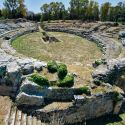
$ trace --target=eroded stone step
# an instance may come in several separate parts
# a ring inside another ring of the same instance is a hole
[[[31,116],[24,113],[22,113],[22,111],[17,109],[17,107],[12,105],[10,109],[9,113],[7,117],[6,125],[46,125],[46,124],[41,122],[41,120],[38,120],[35,116]]]
[[[11,115],[12,106],[10,104],[10,109],[7,116],[5,121],[5,125],[8,125],[9,124],[9,120]]]
[[[12,105],[11,110],[10,116],[8,121],[8,125],[15,125],[16,116],[17,110],[17,109],[14,105],[13,107]]]
[[[32,125],[32,116],[27,116],[27,120],[26,125]]]
[[[32,117],[32,125],[37,125],[37,121],[36,117]]]
[[[37,125],[43,125],[40,120],[37,120]]]
[[[15,125],[21,125],[22,113],[20,110],[17,110],[15,122]]]
[[[27,121],[27,114],[22,113],[21,125],[26,125]]]

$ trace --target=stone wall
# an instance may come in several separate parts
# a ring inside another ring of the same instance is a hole
[[[95,35],[91,35],[91,32],[87,31],[89,32],[87,32],[77,29],[71,29],[65,28],[51,27],[51,28],[46,26],[45,28],[44,26],[44,30],[48,31],[57,32],[63,32],[72,34],[88,39],[90,41],[92,41],[96,43],[100,48],[105,55],[106,48],[106,44],[102,41],[104,40],[101,40],[97,37]]]
[[[81,96],[75,95],[75,93],[76,89],[74,88],[41,88],[35,84],[31,83],[32,84],[22,82],[27,76],[28,75],[34,72],[34,70],[38,70],[38,71],[42,69],[42,67],[46,66],[46,63],[40,62],[36,60],[31,59],[27,59],[21,58],[21,59],[11,56],[11,58],[9,58],[8,57],[6,62],[0,62],[0,94],[9,95],[11,96],[14,93],[16,97],[17,105],[26,104],[29,108],[29,105],[34,106],[45,106],[45,100],[58,101],[68,101],[72,102],[72,106],[70,106],[64,109],[55,109],[47,111],[43,109],[40,110],[27,108],[24,110],[28,112],[32,115],[34,115],[38,118],[44,121],[52,121],[54,117],[54,119],[63,122],[72,124],[73,123],[81,122],[84,120],[86,120],[99,117],[100,116],[107,114],[118,114],[121,107],[123,100],[122,96],[117,102],[114,102],[114,95],[113,91],[105,93],[96,95],[88,96],[84,96],[86,95]],[[106,45],[103,40],[99,40],[98,37],[91,35],[90,32],[85,32],[78,30],[69,29],[63,28],[65,29],[61,29],[55,28],[57,29],[47,29],[45,30],[56,31],[65,32],[77,35],[88,39],[96,42],[96,43],[100,45],[105,53]],[[108,77],[112,75],[112,71],[114,71],[114,63],[115,65],[115,69],[117,66],[117,71],[122,71],[125,67],[125,62],[123,61],[118,62],[120,63],[115,63],[118,61],[114,61],[116,62],[109,63],[103,71],[102,70],[94,74],[93,77],[100,80],[100,75],[102,80],[107,80],[107,75]],[[18,35],[17,33],[10,38],[11,39],[6,42],[9,42],[19,36],[33,31],[33,29],[28,29],[24,32],[20,32]],[[10,55],[6,54],[5,53],[5,57],[9,56],[10,57]],[[20,93],[16,96],[17,91],[18,92]],[[2,54],[1,58],[3,59],[3,55]]]
[[[48,31],[59,32],[63,32],[73,34],[84,38],[90,41],[95,42],[100,49],[101,49],[102,53],[103,53],[102,58],[107,59],[115,58],[118,57],[121,52],[121,46],[119,44],[118,45],[116,40],[111,38],[113,36],[109,35],[105,30],[102,34],[101,31],[99,30],[103,24],[106,27],[108,27],[108,25],[113,26],[107,23],[106,25],[105,23],[100,25],[101,24],[97,24],[97,27],[96,25],[88,28],[87,29],[79,27],[80,28],[69,26],[71,27],[64,26],[66,25],[61,26],[47,23],[46,25],[45,23],[44,30]]]
[[[120,95],[116,97],[115,93],[112,90],[112,89],[108,91],[105,93],[100,93],[93,95],[89,96],[83,95],[75,95],[77,90],[76,88],[50,88],[52,87],[47,88],[43,88],[36,84],[26,79],[22,84],[22,85],[20,88],[20,92],[16,100],[18,106],[43,106],[42,109],[36,110],[30,108],[25,111],[28,112],[35,116],[39,119],[47,122],[51,122],[54,120],[63,120],[60,122],[64,122],[70,124],[71,124],[84,121],[85,120],[87,120],[100,117],[101,116],[108,114],[118,114],[120,110],[123,103],[123,97]],[[63,109],[59,109],[55,108],[47,110],[45,107],[45,109],[43,108],[50,104],[47,102],[51,103],[56,101],[57,102],[59,101],[64,102],[64,101],[72,103],[73,104],[68,107]]]
[[[20,88],[20,93],[21,91],[20,95],[22,92],[27,94],[30,95],[36,95],[44,97],[45,100],[48,100],[53,102],[54,101],[72,101],[74,99],[74,95],[77,93],[78,89],[76,88],[67,88],[51,87],[44,87],[44,88],[36,84],[31,81],[30,82],[27,78],[26,80],[24,80],[21,87]],[[19,103],[21,102],[16,102]]]
[[[66,109],[58,110],[58,109],[50,111],[42,110],[33,111],[32,114],[36,116],[40,119],[48,122],[48,121],[52,122],[54,118],[55,122],[57,120],[67,124],[72,124],[84,121],[85,120],[96,118],[97,118],[104,115],[109,114],[113,114],[115,108],[113,98],[113,93],[111,92],[105,94],[97,96],[93,96],[89,98],[81,97],[79,99],[79,97],[75,99],[73,105],[69,107]],[[123,103],[120,103],[120,107],[121,105]],[[118,111],[117,114],[119,111],[118,109]]]
[[[0,93],[2,96],[4,92],[4,95],[9,95],[9,92],[11,96],[11,92],[14,93],[14,91],[16,96],[17,92],[17,91],[22,83],[23,78],[27,76],[24,76],[30,74],[34,72],[34,70],[38,70],[38,71],[43,67],[47,64],[46,63],[37,61],[38,60],[28,59],[18,59],[14,60],[10,60],[9,62],[0,62],[0,88],[4,87],[6,88],[1,91],[0,92]]]
[[[98,80],[102,82],[113,84],[115,84],[116,80],[119,79],[119,78],[125,70],[125,58],[119,58],[117,59],[112,59],[107,61],[105,65],[101,65],[98,67],[96,69],[93,73],[92,75],[95,80]]]

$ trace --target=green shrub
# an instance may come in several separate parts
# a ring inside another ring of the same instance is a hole
[[[95,63],[96,66],[98,66],[102,64],[104,62],[101,60],[96,60]]]
[[[57,71],[58,66],[57,63],[55,61],[49,61],[47,64],[48,71],[52,73],[58,72]]]
[[[84,87],[80,87],[77,92],[77,94],[81,95],[82,94],[87,94],[87,95],[91,94],[91,92],[89,88],[90,87],[85,86]]]
[[[74,76],[72,75],[67,75],[63,80],[59,80],[59,82],[58,86],[61,87],[72,87],[74,84]]]
[[[60,64],[58,67],[57,73],[59,78],[60,79],[64,79],[64,78],[67,74],[68,70],[67,72],[67,66],[64,64]]]
[[[30,80],[31,80],[37,84],[41,86],[49,86],[49,80],[45,77],[42,76],[37,73],[35,73],[31,75]]]

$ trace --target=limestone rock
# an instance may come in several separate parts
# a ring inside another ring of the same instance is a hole
[[[115,66],[118,70],[119,71],[125,70],[125,58],[121,58],[123,59],[119,59]]]
[[[122,41],[122,45],[125,46],[125,38],[122,38],[121,41]]]
[[[26,65],[22,68],[22,71],[25,76],[26,75],[33,73],[34,69],[33,65],[28,64]]]
[[[125,58],[121,58],[121,60],[119,57],[118,59],[114,59],[110,60],[107,61],[107,65],[105,66],[102,65],[97,68],[93,73],[92,75],[94,79],[101,80],[101,81],[111,83],[111,80],[116,79],[119,75],[120,77],[121,72],[125,70]]]
[[[107,77],[108,78],[109,71],[106,67],[100,66],[92,73],[93,78],[97,80],[104,81],[108,82],[107,81]]]
[[[123,100],[119,101],[118,101],[114,108],[113,114],[118,115],[121,109],[123,102]]]
[[[34,62],[34,66],[35,70],[40,71],[43,69],[43,63],[41,62]]]
[[[36,106],[40,106],[44,105],[44,98],[42,96],[30,95],[27,94],[22,92],[21,94],[20,92],[16,99],[17,106],[18,105],[23,105]]]
[[[27,78],[26,80],[24,80],[20,89],[20,91],[30,95],[32,94],[35,95],[39,95],[44,97],[45,98],[49,100],[54,100],[52,101],[57,100],[55,101],[60,100],[70,100],[74,99],[74,95],[76,91],[76,89],[74,88],[55,88],[57,87],[53,88],[51,87],[47,88],[49,87],[45,88],[47,87],[44,88],[38,85],[33,82],[28,80]]]
[[[21,68],[23,75],[27,75],[33,73],[34,70],[33,61],[29,59],[26,59],[22,60],[18,60],[18,63]]]
[[[43,88],[42,90],[42,87],[41,87],[35,83],[31,81],[30,82],[27,78],[26,80],[24,80],[21,87],[20,88],[21,91],[26,93],[29,94],[39,95],[43,95],[42,92]],[[29,90],[29,88],[30,88],[30,89]]]
[[[10,81],[12,85],[17,86],[20,84],[21,80],[21,76],[22,76],[20,71],[20,67],[16,64],[18,63],[13,62],[7,65],[7,79],[9,83]]]
[[[119,37],[125,37],[125,31],[120,31],[119,33]]]

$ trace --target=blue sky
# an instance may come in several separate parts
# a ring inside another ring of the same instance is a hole
[[[32,11],[36,12],[34,13],[40,12],[40,7],[43,5],[41,4],[48,3],[49,3],[53,1],[60,1],[64,3],[67,8],[69,5],[69,1],[71,0],[25,0],[25,3],[28,9],[28,10]],[[105,2],[109,2],[113,4],[114,5],[115,5],[119,2],[121,1],[125,1],[125,0],[96,0],[94,1],[98,1],[100,5]],[[3,4],[4,0],[0,0],[0,8],[4,7],[3,6]]]

